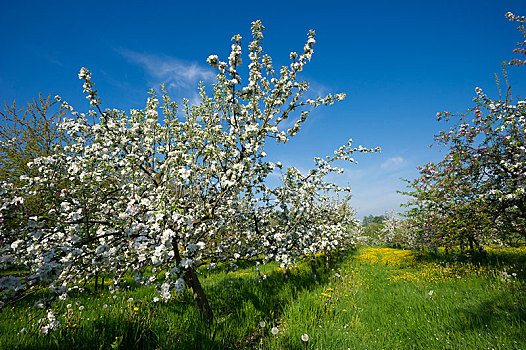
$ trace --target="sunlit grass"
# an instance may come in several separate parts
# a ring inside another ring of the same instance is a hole
[[[60,324],[59,329],[47,335],[39,333],[40,327],[31,322],[42,310],[34,306],[37,296],[6,310],[0,315],[0,349],[246,349],[367,349],[500,349],[526,349],[526,287],[524,269],[526,254],[523,248],[509,248],[503,251],[490,248],[486,262],[475,263],[463,258],[387,248],[361,248],[325,269],[320,258],[318,281],[314,281],[309,264],[303,263],[288,271],[288,279],[284,279],[284,271],[275,264],[258,266],[247,264],[236,272],[225,274],[221,268],[198,272],[215,314],[215,321],[209,328],[201,318],[188,291],[168,303],[155,302],[153,288],[133,287],[122,294],[112,295],[107,290],[97,293],[85,292],[53,306]],[[304,334],[308,335],[308,343],[301,339]],[[259,325],[264,320],[265,328]]]
[[[387,248],[363,248],[355,258],[349,259],[334,274],[329,284],[311,292],[302,294],[295,303],[288,305],[281,322],[285,325],[278,336],[269,338],[269,348],[301,348],[301,333],[309,334],[309,348],[326,349],[489,349],[526,349],[526,292],[524,280],[521,278],[524,266],[514,264],[502,257],[500,267],[456,262],[452,259],[421,252],[398,250]],[[524,254],[509,249],[508,254]]]

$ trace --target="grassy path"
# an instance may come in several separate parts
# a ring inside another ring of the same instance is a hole
[[[335,272],[329,285],[304,294],[286,309],[283,321],[287,325],[284,336],[269,340],[269,348],[301,348],[301,334],[305,333],[309,335],[308,349],[526,349],[526,295],[523,264],[506,266],[506,275],[497,269],[469,264],[455,263],[446,264],[428,254],[387,248],[364,248],[353,258],[349,259]]]

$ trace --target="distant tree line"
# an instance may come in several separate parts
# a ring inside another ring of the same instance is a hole
[[[380,225],[388,218],[386,217],[388,216],[384,215],[375,216],[371,214],[372,215],[367,216],[366,215],[362,221],[362,226],[367,227],[371,224],[373,223],[379,225]]]

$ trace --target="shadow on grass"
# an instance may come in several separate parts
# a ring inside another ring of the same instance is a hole
[[[119,313],[100,317],[62,324],[60,328],[47,334],[41,334],[38,328],[29,329],[27,334],[23,335],[11,331],[7,327],[7,332],[11,333],[12,338],[7,340],[3,337],[0,348],[5,349],[16,349],[31,350],[44,349],[48,350],[55,349],[80,349],[84,350],[101,349],[157,349],[158,338],[154,331],[152,319],[138,313],[133,315],[124,311]]]
[[[177,349],[235,349],[258,348],[258,342],[261,336],[260,322],[265,320],[266,326],[263,331],[268,332],[273,325],[277,324],[284,309],[297,298],[298,294],[305,290],[310,290],[319,285],[325,285],[341,262],[341,258],[334,261],[327,268],[323,268],[324,264],[323,258],[317,259],[318,277],[315,282],[310,266],[306,263],[302,263],[299,268],[289,270],[287,279],[281,269],[276,269],[266,275],[265,280],[261,277],[237,277],[232,274],[208,284],[204,283],[204,287],[212,308],[215,313],[215,321],[208,331],[203,331],[206,327],[206,323],[201,321],[194,325],[194,330],[187,328],[183,338],[178,344]],[[189,295],[185,295],[184,304],[190,308],[194,308],[193,301]],[[182,317],[187,310],[180,310]]]
[[[505,286],[499,294],[482,300],[475,305],[465,306],[459,307],[454,313],[458,315],[456,324],[451,326],[457,329],[461,329],[467,331],[487,331],[493,329],[504,329],[508,330],[520,339],[515,340],[526,341],[526,333],[520,330],[526,323],[526,294],[523,287],[519,284]]]
[[[286,279],[282,270],[277,268],[267,273],[265,278],[247,274],[228,274],[216,273],[208,278],[200,277],[211,306],[215,314],[214,323],[210,326],[201,318],[193,299],[188,290],[170,303],[155,303],[147,301],[153,298],[145,295],[152,291],[140,286],[132,286],[124,299],[119,302],[112,300],[107,302],[107,292],[96,294],[87,289],[67,302],[75,304],[76,300],[81,300],[86,309],[82,312],[83,318],[67,323],[62,319],[60,328],[47,335],[39,334],[36,327],[32,334],[21,335],[17,333],[25,324],[21,321],[16,321],[20,314],[1,315],[0,332],[5,332],[5,336],[0,336],[0,348],[33,349],[234,349],[258,348],[261,335],[260,321],[265,321],[267,334],[273,325],[277,324],[285,307],[294,301],[302,291],[314,289],[318,285],[325,285],[343,260],[341,255],[326,267],[323,258],[317,258],[317,280],[314,280],[310,265],[305,261],[296,268],[289,270]],[[26,298],[18,307],[32,307],[38,296]],[[114,304],[112,310],[102,308],[102,303]],[[125,301],[132,296],[135,301],[130,304]],[[246,265],[245,269],[250,269],[251,265]],[[347,258],[353,253],[349,252]]]

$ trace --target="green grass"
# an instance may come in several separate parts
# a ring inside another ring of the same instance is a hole
[[[201,270],[199,275],[215,314],[214,324],[209,328],[201,318],[188,291],[169,303],[153,302],[153,291],[148,288],[132,288],[123,295],[115,298],[106,291],[98,294],[84,293],[56,306],[60,324],[59,329],[47,335],[39,334],[36,326],[31,328],[29,320],[37,313],[33,300],[27,300],[0,314],[0,349],[245,349],[305,349],[363,349],[526,349],[526,294],[525,269],[526,253],[525,249],[490,250],[488,259],[481,264],[458,258],[384,248],[364,248],[350,253],[327,269],[318,268],[320,275],[316,284],[306,263],[291,270],[287,281],[276,264],[261,267],[266,279],[257,276],[255,266],[248,264],[236,272],[226,275],[219,269],[212,271]],[[309,334],[308,344],[302,342],[301,334]],[[277,336],[270,333],[272,326],[279,329]],[[258,325],[262,321],[267,322],[264,330]]]
[[[241,349],[257,343],[259,335],[258,331],[260,321],[271,322],[279,317],[286,305],[294,301],[299,294],[315,287],[310,270],[305,263],[290,270],[288,281],[284,277],[283,271],[275,264],[261,266],[259,276],[254,264],[247,264],[234,273],[225,274],[221,268],[211,271],[204,269],[197,271],[216,317],[210,328],[201,318],[189,291],[184,293],[168,303],[152,301],[155,294],[153,288],[133,287],[126,292],[115,296],[106,291],[95,294],[87,291],[55,305],[54,310],[61,327],[48,335],[38,334],[41,327],[31,322],[42,316],[42,310],[35,307],[35,303],[42,295],[29,298],[0,314],[0,349],[104,349],[111,348],[134,349]],[[319,280],[324,283],[327,274],[321,274]]]
[[[316,349],[485,349],[526,349],[526,285],[522,278],[524,265],[512,265],[503,257],[508,273],[517,273],[516,277],[503,281],[497,267],[491,267],[444,261],[444,257],[438,257],[427,254],[382,248],[363,248],[356,258],[348,260],[341,268],[340,277],[335,279],[327,286],[320,287],[310,293],[304,293],[284,311],[283,321],[286,325],[284,333],[270,339],[268,348],[301,348],[300,336],[304,333],[309,335],[309,348]]]

